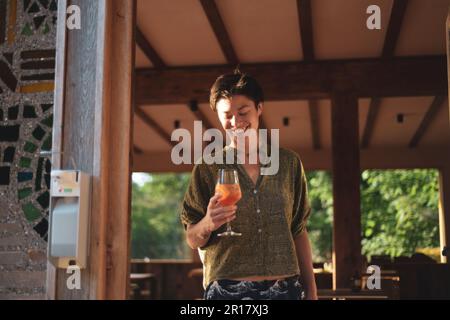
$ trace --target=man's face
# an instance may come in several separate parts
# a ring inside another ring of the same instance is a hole
[[[239,129],[243,130],[244,132],[250,129],[258,130],[259,126],[259,117],[262,112],[262,104],[260,103],[258,108],[256,108],[255,103],[250,99],[243,95],[235,95],[228,99],[220,99],[216,105],[218,117],[224,130],[231,130],[234,132]]]

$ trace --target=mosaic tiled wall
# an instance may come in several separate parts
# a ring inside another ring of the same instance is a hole
[[[57,0],[0,0],[0,181],[0,297],[29,296],[34,297],[44,294],[46,255],[45,253],[48,227],[49,188],[51,163],[48,156],[42,155],[42,151],[50,151],[51,141],[55,56],[56,22]]]

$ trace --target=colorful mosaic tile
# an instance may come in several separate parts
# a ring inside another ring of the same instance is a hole
[[[48,157],[39,156],[41,151],[51,149],[53,119],[52,115],[53,103],[57,1],[53,0],[0,0],[0,170],[0,194],[6,197],[12,215],[8,217],[10,222],[21,220],[28,222],[36,237],[47,240],[50,178],[51,163]],[[47,247],[43,243],[41,248]]]

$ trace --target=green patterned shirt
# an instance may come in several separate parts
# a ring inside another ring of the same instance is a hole
[[[299,271],[294,240],[305,228],[310,212],[310,207],[308,199],[306,178],[300,158],[295,152],[280,147],[279,156],[279,169],[277,175],[259,175],[256,186],[248,175],[242,165],[236,164],[196,164],[193,170],[191,180],[182,205],[181,220],[185,228],[190,224],[197,224],[205,216],[210,198],[214,195],[219,169],[224,168],[232,168],[238,170],[238,175],[242,196],[237,205],[236,219],[231,222],[233,231],[242,233],[241,237],[218,237],[217,234],[225,231],[226,224],[213,232],[205,246],[198,250],[202,258],[204,273],[203,284],[205,288],[210,282],[221,279],[232,279],[256,276],[297,275]],[[234,152],[234,148],[224,147],[224,159],[227,152]]]

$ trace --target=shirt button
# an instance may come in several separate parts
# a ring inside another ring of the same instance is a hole
[[[258,192],[255,188],[254,193],[254,194],[258,194],[256,193]]]
[[[256,213],[260,213],[261,210],[259,209],[255,210],[258,212]]]
[[[263,231],[260,229],[258,229],[258,233],[261,233]]]

